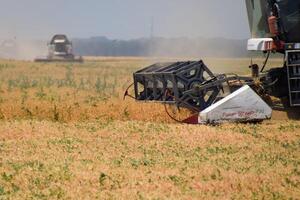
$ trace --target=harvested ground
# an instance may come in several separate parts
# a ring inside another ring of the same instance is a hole
[[[131,73],[138,69],[154,61],[141,58],[91,58],[88,62],[81,64],[39,64],[22,61],[0,61],[0,199],[212,199],[300,199],[300,122],[293,120],[298,116],[294,112],[276,111],[272,120],[257,124],[226,124],[218,126],[194,126],[174,123],[166,115],[162,106],[158,104],[139,103],[129,99],[122,101],[123,93],[132,80]],[[219,73],[224,65],[228,71],[230,66],[235,73],[247,74],[248,59],[210,59],[205,62]],[[280,66],[280,60],[272,60],[271,66]]]

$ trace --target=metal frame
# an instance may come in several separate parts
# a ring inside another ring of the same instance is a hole
[[[158,63],[145,68],[134,73],[134,77],[135,99],[139,101],[155,101],[168,104],[174,104],[179,107],[187,108],[194,111],[201,111],[208,107],[218,100],[220,96],[224,91],[223,85],[225,84],[230,85],[229,81],[239,81],[237,82],[253,81],[253,78],[244,77],[240,77],[236,75],[214,75],[202,61],[185,61],[187,62],[164,63]],[[244,82],[239,85],[244,85]]]

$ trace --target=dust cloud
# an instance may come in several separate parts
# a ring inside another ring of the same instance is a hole
[[[171,39],[161,38],[155,38],[151,43],[149,49],[149,55],[157,57],[178,57],[176,58],[184,57],[213,57],[228,58],[228,57],[232,58],[247,57],[248,53],[246,47],[246,40],[240,40],[220,38],[175,38]]]
[[[48,44],[44,41],[36,41],[28,40],[8,39],[2,39],[0,43],[0,59],[7,59],[28,60],[34,60],[37,56],[46,55],[47,53],[47,48],[46,44]]]

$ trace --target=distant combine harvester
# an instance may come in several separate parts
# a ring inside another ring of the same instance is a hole
[[[58,34],[54,36],[48,44],[48,55],[45,57],[39,57],[35,59],[35,62],[83,62],[83,58],[80,56],[75,56],[73,53],[73,47],[72,42],[68,39],[66,35],[60,34]]]

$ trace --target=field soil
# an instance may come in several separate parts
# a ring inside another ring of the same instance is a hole
[[[175,123],[167,116],[162,105],[149,103],[140,103],[128,98],[123,100],[124,91],[132,82],[132,73],[136,70],[162,59],[130,58],[88,58],[84,64],[60,63],[35,63],[27,61],[0,60],[0,199],[300,199],[300,124],[298,111],[293,109],[274,112],[273,119],[255,124],[225,124],[216,126],[188,125]],[[216,73],[232,72],[247,75],[250,59],[222,59],[208,58],[203,61]],[[268,67],[281,66],[281,59],[272,59]],[[260,63],[264,60],[253,60]],[[170,58],[163,61],[175,60]]]

